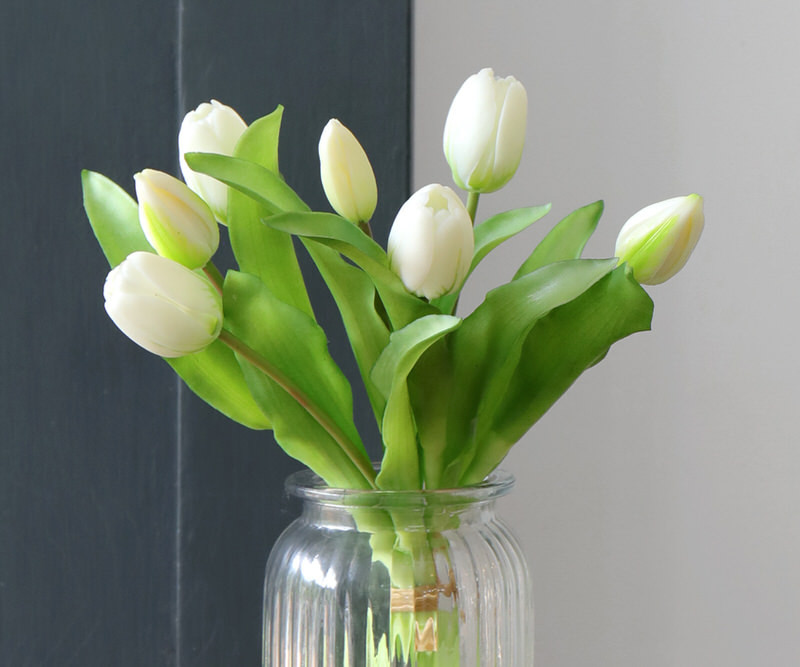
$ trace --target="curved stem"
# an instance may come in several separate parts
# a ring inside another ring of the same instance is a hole
[[[221,296],[224,279],[221,273],[213,263],[210,261],[204,266],[202,270],[212,283],[220,294]]]
[[[481,193],[475,192],[468,192],[466,207],[474,226],[480,194]]]
[[[337,443],[359,472],[363,474],[371,488],[376,488],[375,479],[376,474],[369,460],[328,415],[323,411],[287,377],[267,359],[251,348],[227,330],[223,329],[219,336],[219,340],[225,344],[274,381],[300,404]]]
[[[474,226],[477,209],[480,196],[480,193],[470,191],[467,195],[466,209]],[[459,302],[460,294],[456,298],[450,310],[450,313],[455,313]]]
[[[373,235],[369,221],[362,221],[358,223],[358,227],[370,238],[372,239]]]

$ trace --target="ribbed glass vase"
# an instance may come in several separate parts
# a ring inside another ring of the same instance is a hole
[[[498,471],[480,485],[450,490],[422,491],[358,491],[328,488],[310,472],[290,476],[286,486],[290,494],[302,500],[303,514],[288,527],[273,548],[267,565],[264,601],[263,662],[265,667],[489,667],[533,667],[533,621],[528,570],[518,543],[504,523],[495,516],[495,501],[511,489],[514,478]]]

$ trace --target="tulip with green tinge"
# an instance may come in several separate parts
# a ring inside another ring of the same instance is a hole
[[[166,173],[150,169],[146,169],[134,175],[139,211],[140,224],[147,240],[160,255],[178,262],[191,269],[204,267],[219,246],[219,228],[212,212],[206,203],[181,181]]]
[[[698,193],[670,199],[647,206],[632,216],[621,229],[616,244],[615,255],[631,267],[638,283],[654,285],[666,281],[678,272],[687,262],[699,239],[704,226],[703,199]]]
[[[371,219],[377,205],[377,188],[374,173],[368,157],[361,145],[349,129],[336,119],[331,119],[324,128],[319,141],[320,172],[323,189],[330,204],[337,213],[355,224],[366,223]]]
[[[459,197],[450,188],[437,184],[431,184],[417,191],[403,204],[393,223],[388,240],[388,253],[391,268],[401,279],[408,290],[419,296],[431,299],[457,291],[467,276],[474,252],[474,234],[470,215]]]
[[[461,188],[470,192],[485,193],[500,189],[512,178],[520,162],[526,133],[527,95],[524,86],[513,77],[496,78],[491,68],[485,68],[465,81],[452,101],[445,125],[443,143],[444,152],[455,182]]]
[[[170,358],[184,356],[204,349],[219,336],[223,322],[222,301],[219,293],[212,284],[201,275],[170,259],[151,253],[138,251],[131,254],[108,274],[103,290],[106,312],[122,332],[143,348],[160,356]]]
[[[215,100],[198,105],[196,110],[188,112],[182,122],[178,138],[178,142],[181,170],[186,184],[206,202],[219,222],[226,223],[228,186],[209,176],[196,173],[189,168],[184,158],[185,153],[198,152],[213,153],[229,156],[233,155],[236,144],[248,126],[234,109]]]

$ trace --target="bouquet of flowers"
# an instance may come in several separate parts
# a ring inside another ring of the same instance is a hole
[[[640,285],[663,282],[686,263],[703,228],[702,200],[697,194],[670,199],[639,210],[622,228],[612,259],[584,259],[581,252],[602,215],[602,201],[580,208],[555,225],[507,283],[489,291],[481,305],[465,317],[454,314],[462,285],[480,261],[493,249],[547,214],[549,204],[507,211],[474,225],[479,196],[506,185],[519,166],[525,135],[527,99],[524,87],[513,77],[499,79],[487,68],[467,79],[452,102],[444,130],[444,149],[455,183],[467,193],[466,205],[451,188],[433,183],[415,192],[397,212],[385,251],[372,239],[370,222],[378,197],[371,164],[355,136],[335,118],[324,127],[318,147],[323,190],[336,213],[311,211],[281,176],[277,157],[282,107],[247,126],[234,110],[213,100],[186,115],[178,137],[183,180],[148,168],[134,176],[138,204],[120,188],[98,173],[83,171],[84,206],[96,236],[112,268],[104,285],[105,309],[120,329],[140,346],[166,359],[194,392],[218,410],[251,429],[272,429],[279,445],[331,485],[349,488],[411,489],[453,487],[479,482],[501,462],[509,449],[584,371],[602,359],[613,342],[650,326],[653,303]],[[298,237],[318,269],[338,307],[382,437],[383,459],[376,472],[354,424],[349,383],[327,351],[326,335],[315,319],[291,238]],[[212,258],[219,244],[220,224],[225,225],[238,266],[222,275]]]
[[[511,281],[490,290],[475,311],[461,316],[456,309],[463,284],[488,253],[547,214],[549,204],[505,211],[475,225],[479,195],[501,189],[518,169],[525,137],[527,98],[524,87],[513,77],[498,79],[486,68],[466,80],[452,102],[444,130],[444,150],[455,184],[467,193],[465,202],[449,187],[432,183],[415,192],[396,213],[385,250],[373,240],[370,224],[377,202],[377,184],[367,155],[353,134],[335,118],[324,127],[318,146],[322,186],[334,212],[312,212],[280,174],[278,155],[282,107],[247,126],[233,109],[213,100],[186,115],[178,135],[182,180],[148,168],[134,176],[137,200],[99,173],[83,171],[84,206],[96,236],[112,268],[104,285],[105,308],[114,323],[136,343],[165,359],[196,394],[230,418],[252,429],[272,429],[278,445],[333,487],[355,490],[453,489],[481,483],[514,445],[585,370],[602,360],[613,342],[650,327],[653,303],[641,285],[664,282],[684,266],[700,236],[704,222],[701,197],[693,194],[646,206],[622,226],[612,258],[588,259],[581,255],[603,212],[603,202],[588,203],[558,222],[518,268]],[[316,266],[339,310],[383,442],[381,465],[373,466],[355,425],[350,384],[328,352],[326,335],[315,318],[295,251],[295,236]],[[391,511],[386,515],[389,539],[370,538],[373,561],[385,563],[393,586],[438,581],[433,554],[442,542],[408,534]],[[392,611],[389,640],[375,641],[367,622],[368,664],[387,665],[397,651],[409,657],[415,650],[410,627],[429,628],[436,611]],[[452,665],[459,635],[456,610],[439,615],[440,645],[451,649],[423,664]],[[220,240],[220,224],[226,228],[237,265],[223,272],[212,262]],[[408,559],[423,553],[421,567]]]

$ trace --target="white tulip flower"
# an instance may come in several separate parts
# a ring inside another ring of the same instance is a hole
[[[431,299],[457,291],[465,279],[472,261],[474,250],[474,234],[469,213],[456,193],[448,187],[437,184],[431,184],[420,189],[403,204],[393,223],[388,240],[388,253],[391,268],[401,279],[408,290],[419,296]]]
[[[204,267],[217,249],[219,244],[219,228],[212,212],[206,203],[183,182],[166,173],[150,169],[146,169],[134,175],[139,211],[140,224],[149,243],[160,255],[178,262],[191,269]]]
[[[468,78],[461,87],[452,102],[445,124],[443,143],[445,155],[457,185],[464,190],[481,193],[492,192],[502,187],[512,178],[520,162],[526,133],[527,95],[524,86],[513,77],[496,78],[492,69],[486,68]]]
[[[323,189],[330,204],[337,213],[355,224],[368,222],[374,213],[377,202],[377,190],[375,176],[369,160],[363,148],[354,135],[338,119],[331,119],[324,128],[319,141],[320,172]]]
[[[220,222],[225,223],[227,218],[227,200],[228,186],[209,176],[196,173],[189,168],[184,158],[185,153],[200,152],[232,155],[239,139],[248,126],[234,109],[215,100],[198,105],[196,110],[188,112],[182,122],[178,138],[178,144],[181,170],[186,184],[208,204],[215,216]]]
[[[698,241],[704,226],[703,199],[698,193],[666,200],[646,207],[632,216],[621,229],[616,244],[615,255],[633,269],[636,280],[642,284],[656,285],[674,276],[686,263]]]
[[[134,252],[108,274],[104,287],[105,310],[118,328],[133,341],[150,352],[168,358],[183,356],[202,350],[217,338],[222,328],[223,318],[221,297],[212,284],[199,274],[172,260],[147,252]]]

